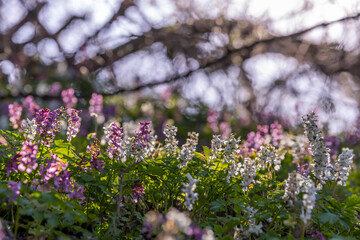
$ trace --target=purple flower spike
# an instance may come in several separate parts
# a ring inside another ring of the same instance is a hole
[[[118,161],[122,155],[121,152],[121,148],[122,138],[124,134],[122,132],[123,128],[120,127],[114,123],[112,123],[108,126],[110,127],[105,128],[105,134],[108,141],[109,146],[107,149],[110,158],[116,158]]]
[[[143,198],[144,197],[145,189],[143,185],[138,183],[134,185],[132,185],[132,195],[133,199],[132,201],[133,203],[137,203],[139,199],[139,198]]]
[[[149,129],[151,122],[152,121],[148,121],[146,122],[139,122],[140,126],[140,130],[137,132],[135,133],[137,134],[136,137],[134,144],[135,145],[140,145],[144,147],[147,145],[149,140],[151,136],[151,130]]]
[[[55,136],[55,132],[58,131],[57,127],[59,116],[56,112],[56,111],[52,112],[48,109],[47,108],[45,109],[41,109],[36,113],[35,122],[36,126],[37,124],[37,132],[40,137],[40,142],[44,144],[45,146],[50,147],[50,144],[53,140]]]

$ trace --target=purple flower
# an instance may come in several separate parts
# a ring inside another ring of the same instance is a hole
[[[312,235],[312,238],[316,238],[320,237],[321,240],[326,240],[326,239],[321,232],[317,231],[316,232],[316,233]]]
[[[66,108],[74,108],[76,105],[78,100],[77,99],[74,94],[75,92],[73,88],[71,88],[69,89],[63,90],[61,93],[62,100],[64,103]]]
[[[10,159],[11,160],[5,163],[5,167],[7,168],[7,177],[9,177],[10,176],[12,172],[18,172],[18,169],[19,161],[18,161],[21,156],[20,153],[16,153],[18,154],[14,154],[16,155]]]
[[[132,195],[133,199],[132,201],[133,203],[137,203],[139,199],[139,198],[143,198],[144,197],[145,189],[143,185],[139,183],[136,184],[131,186],[132,188]]]
[[[30,95],[25,98],[22,98],[22,103],[27,112],[27,118],[32,118],[35,114],[40,108],[35,102],[34,99],[34,97]]]
[[[21,187],[21,183],[20,182],[18,183],[11,181],[9,181],[7,185],[9,189],[13,192],[12,197],[11,195],[10,199],[15,201],[20,194]]]
[[[44,144],[45,146],[50,147],[50,144],[53,140],[55,135],[55,131],[58,131],[57,124],[58,124],[59,116],[56,111],[52,112],[48,109],[47,108],[45,109],[41,109],[36,113],[35,122],[36,126],[37,124],[37,132],[40,137],[40,142]]]
[[[14,104],[10,104],[8,105],[9,115],[9,121],[11,122],[12,126],[15,129],[19,129],[17,128],[21,127],[21,123],[20,119],[22,114],[23,106],[19,104],[16,102],[12,103]]]
[[[112,123],[108,126],[110,127],[105,128],[105,134],[108,141],[109,146],[106,151],[108,151],[110,159],[111,158],[116,158],[118,161],[122,155],[121,152],[121,148],[122,138],[124,134],[122,132],[123,128],[118,126],[114,123]]]
[[[76,137],[76,136],[79,131],[81,125],[80,120],[81,120],[78,114],[78,113],[82,111],[78,110],[72,109],[69,109],[68,130],[67,128],[67,141],[69,141],[70,142],[72,138]]]
[[[307,177],[308,174],[310,170],[310,165],[307,163],[304,164],[300,166],[300,164],[297,164],[297,172],[303,176]],[[308,168],[305,168],[306,167]]]
[[[100,155],[100,151],[99,140],[97,139],[96,138],[91,146],[87,146],[87,152],[91,153],[91,162],[90,160],[91,169],[96,169],[94,170],[102,171],[103,170],[104,162],[98,159],[99,153]]]
[[[93,93],[91,98],[89,102],[90,104],[89,111],[90,115],[96,114],[98,115],[102,113],[103,103],[103,96],[99,94]]]
[[[71,193],[67,194],[67,197],[72,198],[78,198],[83,199],[85,198],[83,193],[84,191],[84,187],[79,187],[76,189],[74,188]]]
[[[151,122],[152,121],[149,121],[145,122],[139,122],[140,127],[139,131],[136,132],[136,138],[134,144],[135,145],[140,145],[143,147],[145,147],[148,143],[149,140],[151,136],[151,130],[149,129]]]
[[[46,166],[43,164],[40,166],[40,170],[39,172],[41,176],[43,184],[44,183],[48,183],[49,179],[53,179],[59,175],[60,173],[61,172],[67,168],[68,164],[61,161],[61,160],[57,155],[50,152],[51,158],[47,163]]]
[[[54,185],[56,190],[58,191],[62,191],[66,193],[71,193],[73,189],[72,180],[74,179],[70,176],[72,172],[70,172],[67,170],[63,170],[59,175],[54,177]]]
[[[29,174],[34,170],[36,169],[38,165],[36,162],[36,157],[38,148],[39,147],[31,142],[25,141],[24,140],[22,148],[20,152],[19,165],[17,166],[19,171],[25,171]]]

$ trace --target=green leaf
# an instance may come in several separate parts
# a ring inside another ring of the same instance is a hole
[[[201,159],[206,159],[206,158],[203,154],[196,152],[193,153]]]
[[[358,206],[360,206],[360,198],[359,196],[354,194],[354,195],[351,196],[346,199],[346,205],[345,203],[346,208],[354,208]]]
[[[331,213],[327,212],[325,213],[321,213],[315,214],[315,215],[320,222],[323,223],[328,223],[332,225],[339,221],[340,219],[338,215]]]
[[[210,203],[210,205],[213,206],[209,209],[212,211],[218,211],[227,205],[226,201],[221,199],[219,199],[215,201]]]
[[[147,170],[147,172],[148,174],[157,176],[161,176],[165,175],[165,171],[161,168],[157,166],[150,165]]]
[[[205,146],[203,147],[203,151],[205,155],[207,160],[208,160],[210,156],[211,150],[209,147]]]

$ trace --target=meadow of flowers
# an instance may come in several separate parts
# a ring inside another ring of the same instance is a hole
[[[1,163],[0,182],[0,239],[195,239],[199,240],[230,239],[360,239],[360,197],[356,189],[348,187],[349,174],[357,170],[356,157],[351,149],[344,147],[340,149],[340,143],[320,131],[315,112],[302,116],[302,133],[293,133],[284,130],[282,125],[275,121],[269,125],[259,125],[257,131],[249,132],[243,140],[235,133],[231,133],[227,124],[209,125],[216,132],[208,146],[199,146],[199,133],[189,132],[185,142],[179,145],[177,124],[163,124],[164,140],[158,140],[151,121],[139,121],[136,128],[124,123],[112,122],[99,126],[97,120],[102,113],[102,95],[93,94],[90,100],[89,114],[96,123],[94,132],[90,132],[85,139],[78,136],[82,122],[80,116],[81,110],[74,109],[77,100],[72,89],[62,91],[63,106],[53,110],[39,107],[31,96],[9,105],[9,120],[13,130],[1,130],[0,159]],[[214,118],[210,113],[208,121]]]

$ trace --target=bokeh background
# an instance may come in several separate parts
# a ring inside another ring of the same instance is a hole
[[[295,127],[301,122],[301,115],[314,111],[318,114],[326,135],[340,135],[350,144],[356,144],[360,138],[359,122],[360,59],[359,55],[360,33],[360,2],[355,0],[300,0],[296,1],[280,0],[123,0],[38,0],[0,0],[0,128],[9,128],[8,113],[8,103],[20,102],[31,94],[38,105],[54,109],[62,104],[61,90],[73,88],[78,101],[76,107],[82,109],[82,135],[93,131],[94,124],[87,110],[93,92],[104,95],[103,115],[97,120],[99,126],[114,119],[121,122],[143,119],[152,119],[160,137],[163,124],[173,120],[185,137],[187,131],[196,131],[209,138],[214,133],[225,135],[232,131],[243,134],[258,124],[269,124],[277,120],[286,128]]]

